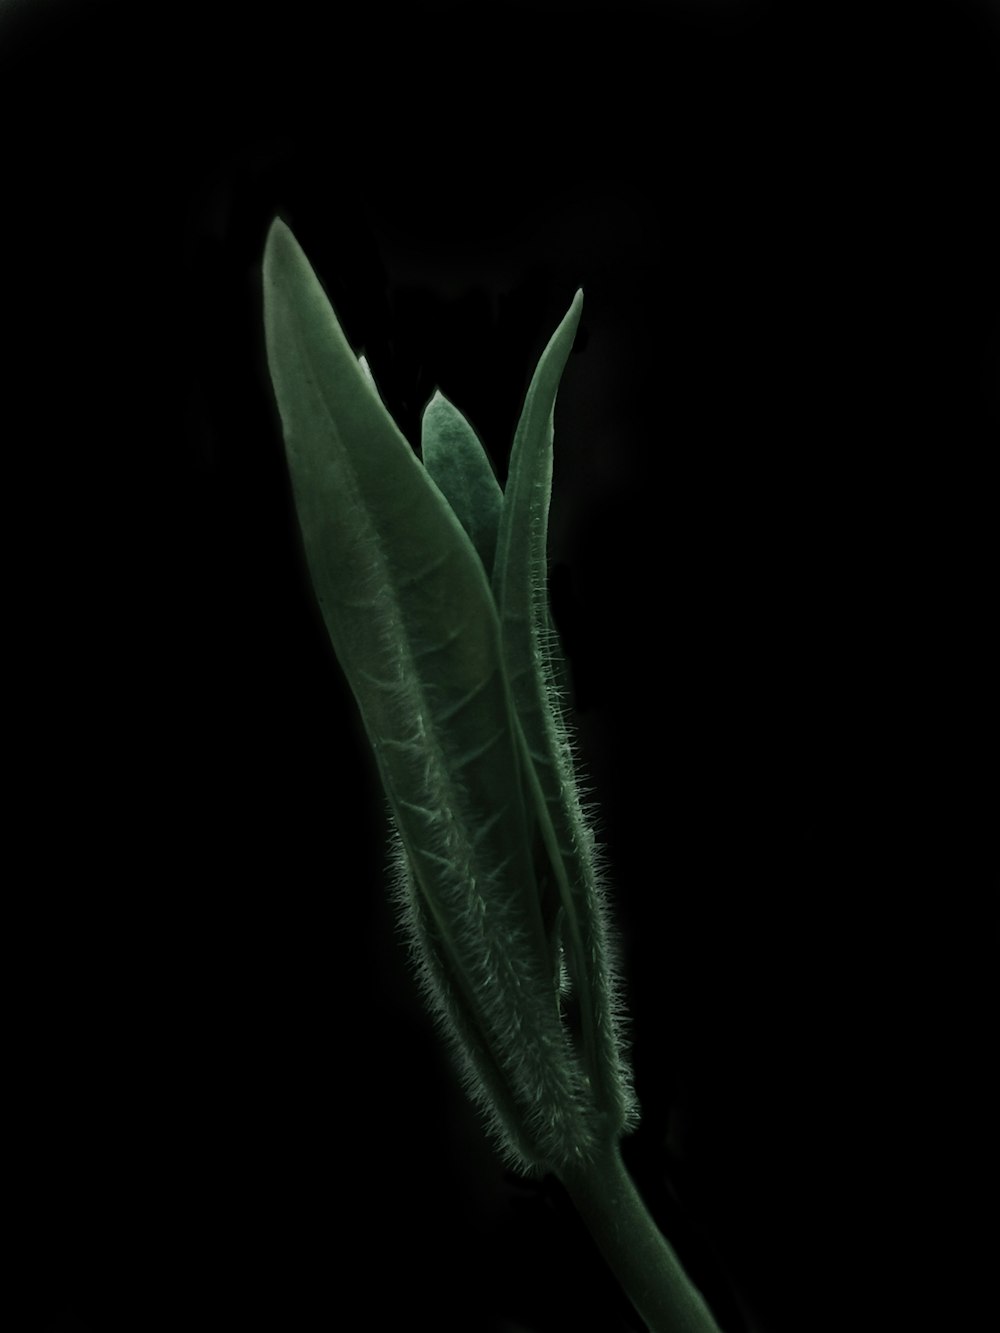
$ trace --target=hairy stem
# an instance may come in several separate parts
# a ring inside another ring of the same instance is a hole
[[[606,1147],[592,1164],[561,1172],[561,1180],[601,1251],[651,1333],[721,1333],[702,1296],[685,1273],[672,1247],[656,1226],[625,1167],[616,1142]]]

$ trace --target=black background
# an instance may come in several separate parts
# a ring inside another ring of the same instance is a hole
[[[377,778],[304,576],[263,356],[258,262],[274,214],[293,227],[409,439],[436,385],[464,409],[502,470],[530,370],[578,285],[586,292],[582,329],[559,396],[551,538],[553,604],[572,666],[581,752],[600,820],[622,941],[643,1125],[625,1146],[635,1178],[729,1333],[906,1326],[911,1304],[974,1308],[985,1270],[974,1208],[996,1196],[973,1144],[985,1085],[984,1010],[993,889],[964,852],[985,801],[967,772],[982,757],[976,694],[991,608],[973,592],[989,546],[987,465],[997,440],[998,16],[989,3],[786,5],[744,0],[626,5],[393,6],[40,3],[0,8],[4,505],[8,535],[9,1100],[17,1115],[7,1141],[30,1329],[430,1327],[467,1333],[623,1332],[640,1328],[556,1186],[506,1175],[485,1144],[416,998],[384,891],[384,829]]]

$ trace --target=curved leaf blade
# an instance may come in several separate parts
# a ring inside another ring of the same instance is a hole
[[[583,1047],[599,1104],[619,1131],[635,1122],[636,1109],[623,1053],[621,1011],[605,903],[594,839],[579,792],[561,688],[562,664],[547,597],[547,533],[553,462],[554,410],[559,383],[573,345],[582,309],[582,292],[578,291],[567,313],[544,350],[529,387],[515,436],[503,501],[493,576],[493,589],[499,611],[505,662],[530,761],[527,785],[533,794],[539,836],[546,847],[561,913],[551,901],[546,905],[546,921],[558,921],[567,947],[570,974],[579,992]]]

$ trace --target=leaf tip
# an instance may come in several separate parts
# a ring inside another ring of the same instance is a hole
[[[572,328],[574,335],[578,327],[582,312],[584,297],[583,289],[580,286],[576,291],[566,316],[565,323]]]
[[[435,388],[434,393],[425,406],[423,413],[423,419],[428,425],[436,419],[440,421],[451,408],[451,404],[439,388]]]
[[[279,216],[275,216],[271,222],[266,235],[264,248],[265,264],[277,254],[282,247],[288,247],[290,243],[294,243],[294,237],[289,227]]]

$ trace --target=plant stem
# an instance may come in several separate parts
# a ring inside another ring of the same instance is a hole
[[[618,1145],[615,1141],[593,1162],[583,1168],[563,1171],[561,1180],[612,1270],[652,1333],[719,1333],[719,1328],[706,1303],[681,1266],[675,1252],[655,1224],[622,1161]]]

